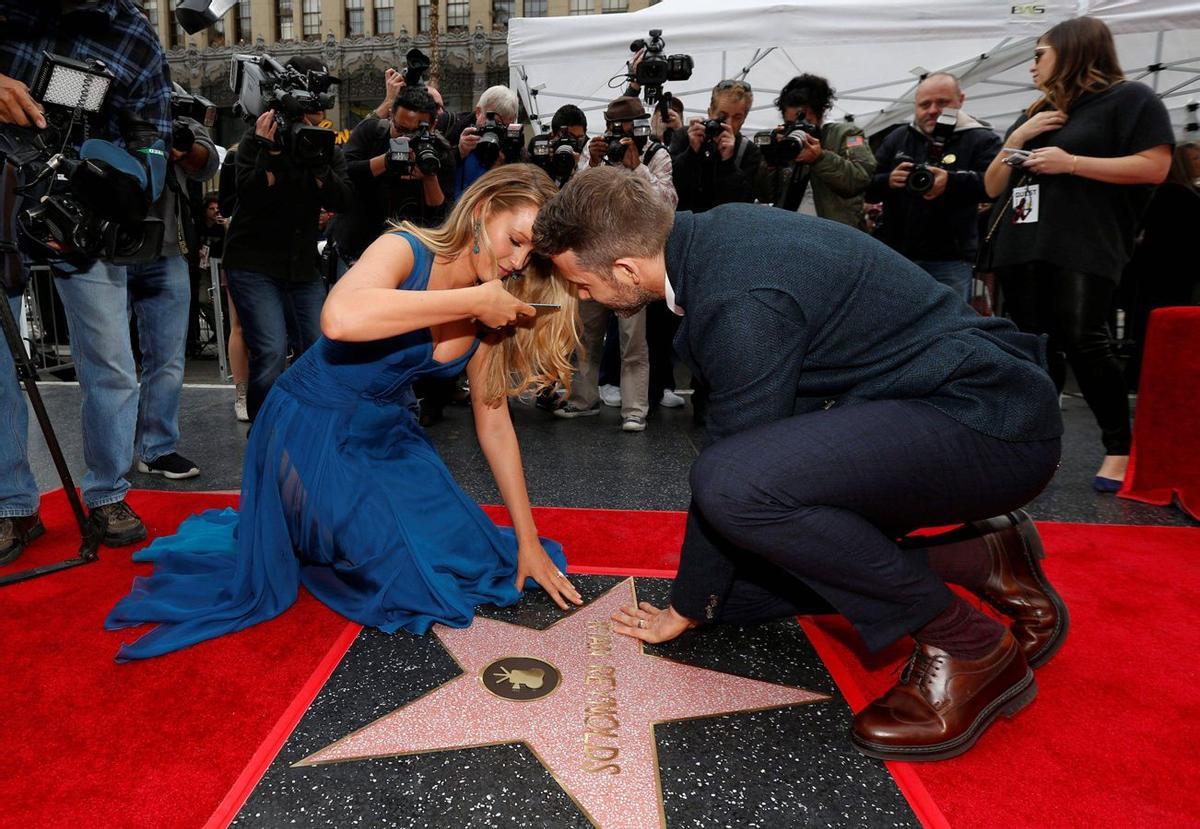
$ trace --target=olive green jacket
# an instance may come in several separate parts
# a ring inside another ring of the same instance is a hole
[[[876,167],[876,159],[862,129],[851,123],[838,121],[823,124],[821,128],[821,143],[824,151],[817,161],[794,177],[797,165],[791,164],[775,170],[761,163],[754,183],[758,201],[781,207],[786,203],[789,187],[807,173],[818,217],[865,229],[863,196]]]

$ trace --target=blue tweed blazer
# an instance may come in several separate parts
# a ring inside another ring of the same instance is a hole
[[[778,209],[741,203],[720,206],[701,214],[678,212],[666,248],[667,276],[685,313],[674,344],[679,355],[710,388],[708,428],[714,440],[793,415],[875,400],[917,400],[932,405],[968,427],[992,437],[1018,442],[1048,439],[1063,434],[1057,392],[1046,371],[1044,339],[1019,332],[1009,320],[981,316],[912,262],[860,231],[844,225]]]

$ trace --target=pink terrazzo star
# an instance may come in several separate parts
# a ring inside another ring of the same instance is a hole
[[[525,743],[593,824],[604,829],[665,825],[653,725],[660,722],[804,704],[829,698],[820,694],[678,663],[643,653],[640,641],[612,634],[608,620],[619,607],[637,603],[632,578],[543,631],[479,617],[466,630],[435,626],[436,635],[463,670],[463,674],[410,703],[300,761],[299,766],[510,743]]]

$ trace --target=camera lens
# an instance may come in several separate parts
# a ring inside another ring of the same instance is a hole
[[[934,181],[933,172],[923,165],[918,165],[911,171],[907,180],[907,189],[915,194],[923,194],[928,192],[932,188]]]

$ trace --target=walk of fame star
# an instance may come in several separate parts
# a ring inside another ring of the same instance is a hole
[[[296,763],[301,766],[512,743],[524,743],[594,825],[601,828],[665,826],[653,724],[804,704],[827,699],[825,695],[678,663],[644,653],[640,642],[611,632],[609,618],[619,607],[637,603],[633,579],[629,579],[542,631],[479,617],[465,630],[436,626],[433,631],[463,671],[462,675]]]

